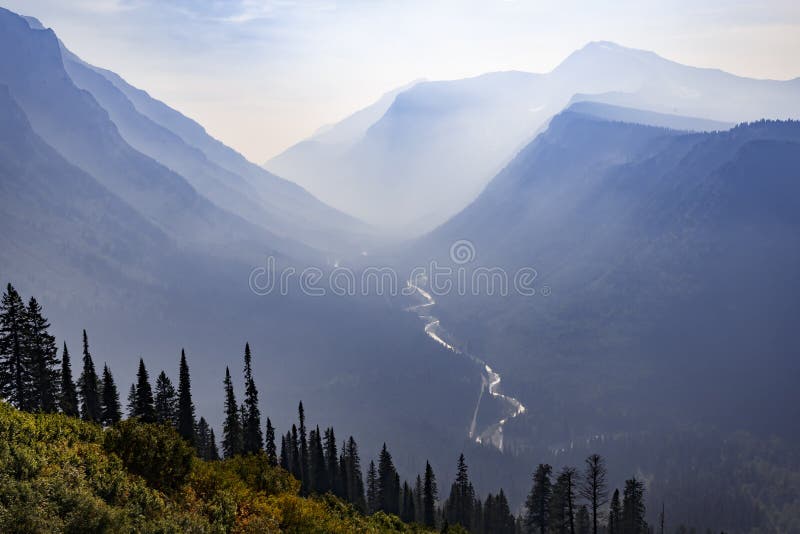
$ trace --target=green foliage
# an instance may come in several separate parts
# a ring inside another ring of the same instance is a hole
[[[7,533],[278,533],[342,533],[423,532],[420,527],[407,525],[394,516],[378,513],[366,518],[353,507],[330,495],[312,499],[299,497],[300,483],[283,469],[273,466],[265,453],[237,457],[226,461],[207,462],[194,458],[191,447],[170,427],[127,420],[105,431],[100,426],[59,414],[31,414],[19,411],[4,402],[0,402],[0,532]]]

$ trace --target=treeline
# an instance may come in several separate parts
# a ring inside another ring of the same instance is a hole
[[[333,494],[367,515],[382,512],[399,516],[402,521],[448,531],[464,530],[479,534],[553,533],[562,534],[639,534],[651,531],[645,520],[644,483],[633,477],[625,483],[622,493],[615,489],[610,498],[604,459],[596,454],[588,457],[582,474],[568,466],[554,475],[550,464],[538,465],[522,515],[514,516],[502,489],[482,500],[475,494],[463,453],[458,460],[457,473],[446,499],[440,500],[436,477],[429,461],[412,482],[402,482],[385,443],[376,462],[370,461],[364,478],[358,445],[352,435],[338,444],[334,428],[307,428],[303,403],[298,406],[298,420],[280,439],[280,446],[276,446],[276,430],[268,417],[263,428],[250,348],[246,343],[243,362],[244,398],[238,403],[230,372],[226,367],[224,382],[224,419],[220,454],[215,433],[204,417],[197,419],[192,399],[190,374],[186,354],[181,350],[177,390],[163,369],[158,375],[153,389],[144,361],[140,359],[135,383],[129,387],[127,414],[143,422],[170,426],[195,449],[199,457],[208,461],[258,454],[264,455],[269,465],[282,467],[299,481],[301,496]],[[47,332],[50,326],[34,297],[26,304],[10,283],[4,292],[0,309],[0,394],[15,407],[30,412],[61,413],[106,426],[116,426],[123,418],[118,388],[111,371],[105,363],[101,375],[97,373],[89,347],[87,332],[83,331],[82,370],[77,382],[73,381],[70,353],[65,343],[59,360],[55,338]]]

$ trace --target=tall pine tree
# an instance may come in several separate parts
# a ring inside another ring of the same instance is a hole
[[[195,424],[195,410],[192,399],[191,392],[191,385],[189,369],[183,348],[181,352],[179,375],[178,398],[178,419],[177,430],[180,435],[191,444],[194,444]]]
[[[242,441],[243,439],[237,403],[229,369],[226,366],[226,372],[224,381],[225,395],[225,401],[224,405],[225,413],[225,418],[223,426],[223,439],[222,444],[224,458],[231,458],[237,455],[241,454],[243,446]]]
[[[644,498],[644,484],[639,480],[634,477],[625,481],[622,504],[621,530],[622,534],[645,534],[649,531],[645,518],[646,512]]]
[[[81,401],[81,418],[87,421],[101,422],[102,417],[102,412],[100,402],[100,384],[89,349],[87,332],[83,330],[83,370],[79,382],[79,393]]]
[[[101,411],[102,417],[101,421],[103,425],[110,426],[118,423],[121,419],[121,408],[118,390],[107,364],[104,365],[102,381],[101,402]]]
[[[365,498],[364,485],[359,454],[358,447],[354,438],[350,436],[344,448],[343,455],[344,460],[343,464],[345,473],[341,480],[346,496],[346,500],[352,503],[362,513],[367,511],[367,504]]]
[[[177,393],[170,379],[162,369],[156,380],[154,404],[156,422],[162,424],[177,427],[178,398]]]
[[[252,453],[257,453],[263,449],[263,436],[261,428],[261,418],[258,400],[258,393],[253,376],[252,369],[252,359],[249,344],[246,342],[244,358],[244,373],[245,395],[243,403],[244,410],[243,427],[243,446],[245,454]]]
[[[309,489],[311,493],[324,494],[330,490],[328,479],[328,472],[325,462],[324,451],[318,425],[316,428],[311,431],[309,441]]]
[[[148,423],[152,423],[156,422],[156,418],[153,394],[149,379],[149,374],[141,357],[137,373],[137,380],[135,390],[135,396],[133,408],[132,417],[138,417],[143,422]]]
[[[60,386],[58,366],[57,350],[55,339],[48,331],[50,325],[42,313],[42,309],[36,299],[31,296],[25,315],[25,339],[24,344],[27,364],[29,369],[30,385],[28,404],[28,410],[50,413],[56,412],[58,408],[59,386]]]
[[[430,463],[426,461],[423,490],[423,524],[428,527],[435,528],[436,524],[436,503],[438,499],[438,491],[434,473]]]
[[[30,380],[26,366],[24,351],[24,331],[26,312],[24,303],[14,287],[9,283],[3,295],[0,307],[0,396],[18,408],[23,409],[27,406]]]
[[[558,474],[553,490],[550,515],[551,525],[551,532],[558,534],[575,534],[575,509],[577,473],[575,469],[571,467],[564,467]]]
[[[456,479],[452,485],[450,495],[445,505],[445,515],[450,525],[459,524],[469,531],[471,527],[475,495],[473,487],[469,479],[468,470],[463,453],[458,458]]]
[[[371,514],[376,512],[381,509],[378,487],[378,475],[373,461],[370,461],[367,472],[367,480],[366,497],[368,512]]]
[[[392,457],[384,443],[379,456],[378,471],[378,493],[379,509],[387,513],[397,515],[399,511],[400,487]]]
[[[608,534],[621,534],[621,528],[622,510],[619,490],[615,488],[611,501],[608,518],[607,531]]]
[[[59,405],[61,412],[68,416],[75,417],[79,416],[78,398],[76,389],[72,374],[71,363],[69,352],[66,343],[64,343],[61,362],[60,391]]]
[[[327,489],[331,491],[338,496],[346,499],[346,491],[343,481],[340,481],[340,473],[339,458],[335,435],[333,428],[329,426],[324,433],[324,441],[323,445],[324,451],[324,459],[326,471],[326,479]]]
[[[601,519],[602,509],[608,501],[608,493],[606,480],[607,472],[604,459],[599,454],[593,454],[585,459],[585,471],[582,484],[580,490],[580,495],[588,502],[590,515],[592,520],[592,530],[593,534],[598,534],[599,524]]]
[[[270,418],[267,418],[265,440],[265,451],[270,465],[277,466],[278,462],[275,439],[275,431],[272,425]]]
[[[309,475],[309,455],[305,419],[305,414],[302,400],[298,407],[299,426],[298,431],[299,462],[301,486],[301,494],[308,495],[310,486]]]
[[[544,534],[548,531],[550,516],[550,501],[552,494],[552,487],[550,478],[552,470],[551,466],[547,464],[539,464],[533,476],[533,485],[525,504],[526,509],[525,526],[532,532],[537,532]]]

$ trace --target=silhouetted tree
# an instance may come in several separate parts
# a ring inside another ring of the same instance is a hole
[[[344,475],[341,480],[346,496],[346,500],[352,503],[360,512],[367,512],[367,504],[365,500],[364,484],[363,479],[357,443],[351,435],[344,447],[343,445],[343,462],[340,463],[343,467]]]
[[[346,491],[343,484],[340,480],[340,473],[339,458],[334,429],[330,427],[325,430],[323,443],[325,464],[326,468],[326,479],[327,489],[331,491],[336,495],[342,498],[346,499]]]
[[[101,400],[102,423],[107,426],[112,426],[119,422],[122,418],[120,401],[118,390],[107,364],[104,364],[102,382]]]
[[[30,378],[26,366],[24,350],[24,331],[26,312],[24,303],[14,287],[9,283],[3,295],[0,307],[0,395],[17,408],[23,409],[27,406]]]
[[[31,382],[26,401],[28,410],[52,413],[58,411],[59,385],[59,379],[57,351],[55,339],[48,331],[50,325],[43,315],[41,307],[35,298],[31,297],[25,313],[24,328],[24,360],[28,369],[27,374]]]
[[[298,431],[299,465],[300,473],[299,480],[301,480],[301,493],[306,496],[310,490],[309,471],[309,455],[306,429],[305,422],[305,414],[302,400],[298,407],[299,426]]]
[[[181,354],[179,372],[178,399],[178,419],[177,430],[180,435],[192,445],[194,442],[194,437],[196,423],[195,416],[195,409],[192,399],[190,374],[184,350],[182,349]]]
[[[290,471],[297,480],[302,480],[303,474],[303,470],[301,466],[301,458],[298,443],[299,441],[297,427],[293,423],[291,430],[289,443],[291,467]],[[301,492],[302,490],[302,484],[301,486]]]
[[[81,401],[81,419],[88,421],[100,422],[102,418],[102,412],[100,404],[100,384],[89,349],[88,338],[85,329],[83,332],[83,370],[79,382],[79,394]]]
[[[434,473],[430,463],[426,461],[423,490],[423,524],[428,527],[435,528],[436,524],[436,504],[438,497],[438,490]]]
[[[288,450],[287,437],[282,435],[281,438],[281,442],[279,459],[279,463],[280,467],[290,472],[291,465],[290,467],[289,455]]]
[[[75,417],[79,417],[79,410],[77,393],[72,374],[71,363],[68,349],[66,343],[64,343],[61,364],[61,374],[60,395],[59,404],[61,412],[68,416]]]
[[[592,522],[592,530],[593,534],[597,534],[602,508],[608,501],[608,493],[606,480],[607,472],[604,459],[599,454],[593,454],[585,459],[585,470],[582,484],[580,490],[580,496],[584,498],[588,503]]]
[[[625,481],[622,503],[621,534],[644,534],[648,532],[647,524],[645,520],[644,486],[641,481],[634,477]]]
[[[249,343],[246,342],[244,358],[244,376],[245,394],[243,404],[244,409],[243,432],[243,446],[245,454],[260,452],[263,448],[263,436],[261,428],[261,418],[258,399],[258,392],[254,380],[252,370],[252,358]]]
[[[213,430],[208,424],[204,417],[201,417],[198,422],[195,433],[196,439],[195,447],[198,457],[207,461],[212,461],[218,459],[218,452],[216,446]]]
[[[170,379],[162,369],[156,380],[154,404],[156,420],[159,423],[175,427],[177,426],[177,412],[178,400],[177,393]]]
[[[474,490],[468,476],[468,470],[463,453],[459,455],[456,478],[451,487],[450,495],[445,504],[445,515],[450,525],[454,525],[459,524],[468,530],[472,527],[471,522],[474,510],[473,509],[475,498]]]
[[[607,530],[608,534],[620,534],[621,530],[621,525],[622,511],[620,499],[620,494],[618,489],[615,489],[611,501],[609,512]]]
[[[366,496],[368,511],[371,514],[379,510],[381,506],[378,488],[378,475],[373,461],[370,461],[367,473],[367,481]]]
[[[309,447],[309,491],[313,493],[323,494],[329,491],[328,476],[328,472],[326,467],[323,447],[320,435],[319,427],[318,426],[310,432]]]
[[[402,503],[400,511],[400,519],[407,523],[412,523],[415,519],[415,511],[413,491],[406,481],[405,483],[404,481],[402,489]]]
[[[133,407],[134,406],[131,416],[140,418],[143,422],[152,423],[156,421],[156,415],[154,405],[154,400],[151,386],[149,382],[149,375],[142,358],[140,358],[137,377]]]
[[[392,514],[399,514],[399,483],[397,479],[397,472],[393,463],[392,457],[384,443],[381,451],[379,455],[378,472],[378,494],[379,510]]]
[[[526,510],[525,525],[529,532],[534,532],[538,531],[541,534],[545,534],[549,528],[550,510],[550,502],[552,494],[552,489],[550,477],[553,468],[547,464],[539,464],[533,476],[533,485],[525,504]]]
[[[225,395],[224,410],[225,408],[225,419],[223,425],[223,439],[222,444],[224,458],[231,458],[242,453],[243,441],[239,411],[229,369],[226,367],[224,383]]]
[[[267,418],[266,426],[265,445],[265,451],[269,461],[270,465],[277,466],[278,462],[275,438],[275,431],[272,425],[270,418]]]
[[[564,467],[558,474],[553,490],[550,515],[551,532],[561,534],[575,534],[575,506],[577,474],[575,469],[570,467]]]

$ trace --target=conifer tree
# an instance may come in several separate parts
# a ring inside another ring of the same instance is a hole
[[[592,520],[592,534],[598,534],[598,529],[601,518],[601,510],[608,501],[608,492],[606,480],[607,472],[604,459],[599,454],[593,454],[585,459],[585,470],[582,484],[580,490],[580,495],[588,502],[590,515]]]
[[[380,510],[380,500],[378,486],[378,475],[373,461],[370,461],[367,473],[367,480],[366,497],[368,513],[372,514]]]
[[[209,427],[209,460],[215,461],[220,459],[220,456],[216,440],[215,433],[213,428]]]
[[[155,390],[154,405],[156,421],[161,424],[172,426],[173,428],[177,426],[177,412],[178,400],[177,393],[171,381],[164,371],[162,370],[157,377],[155,385]]]
[[[100,404],[100,384],[89,349],[88,338],[85,329],[83,332],[83,370],[79,382],[79,394],[81,401],[81,419],[88,421],[100,422],[102,418],[102,412]]]
[[[74,381],[72,375],[71,362],[68,349],[66,343],[64,343],[61,364],[61,377],[59,405],[61,412],[72,417],[78,417],[79,413],[77,393]]]
[[[615,489],[611,501],[609,512],[607,530],[607,534],[621,534],[621,525],[622,511],[620,499],[620,494],[618,489]]]
[[[552,490],[550,476],[553,468],[547,464],[539,464],[533,478],[533,485],[525,504],[526,509],[525,526],[532,532],[546,533],[549,527],[550,511],[550,501],[552,494]]]
[[[438,497],[438,491],[435,476],[430,463],[426,461],[426,466],[424,475],[423,494],[423,524],[428,527],[435,528],[436,524],[436,504]]]
[[[339,453],[338,453],[335,435],[333,428],[329,426],[324,433],[324,441],[323,445],[324,451],[324,457],[326,469],[326,481],[328,489],[338,496],[346,499],[346,490],[342,491],[344,486],[340,479]]]
[[[132,383],[129,389],[128,398],[127,396],[128,413],[129,417],[134,417],[137,410],[137,399],[136,384]]]
[[[184,349],[181,353],[179,373],[178,398],[178,419],[177,430],[180,435],[191,444],[194,444],[195,424],[196,426],[195,413],[195,409],[192,401],[190,375]]]
[[[621,531],[624,534],[644,534],[648,532],[648,528],[645,519],[644,486],[641,481],[634,477],[625,481],[625,486],[623,492],[622,504]]]
[[[318,425],[310,434],[309,445],[309,489],[311,493],[323,494],[330,490],[328,482],[328,472],[325,463],[324,451]]]
[[[216,445],[213,430],[208,424],[204,417],[200,417],[195,433],[195,447],[198,457],[204,460],[209,461],[217,459],[218,455],[216,451]]]
[[[378,471],[377,479],[379,508],[378,509],[390,514],[399,514],[399,503],[400,493],[399,483],[397,479],[397,472],[393,463],[392,457],[384,443],[379,456]]]
[[[364,484],[359,456],[358,447],[354,438],[350,436],[344,448],[343,454],[344,460],[343,464],[345,475],[342,479],[342,484],[346,493],[346,499],[354,505],[360,512],[367,512],[367,504],[365,498]]]
[[[118,390],[107,364],[104,365],[102,380],[101,403],[102,424],[108,426],[116,425],[121,419],[121,408]]]
[[[291,466],[290,465],[288,450],[287,437],[282,435],[281,438],[281,442],[279,462],[280,467],[286,470],[286,471],[290,471]]]
[[[301,458],[299,448],[299,443],[297,427],[293,424],[291,429],[289,445],[290,450],[291,472],[296,479],[302,480],[303,476],[303,470],[301,466]],[[302,491],[302,484],[301,486],[301,493]]]
[[[310,485],[309,478],[309,455],[303,403],[301,401],[298,406],[299,426],[298,444],[299,452],[299,461],[301,488],[301,494],[308,495]]]
[[[456,478],[451,487],[450,495],[445,505],[445,515],[450,525],[459,524],[469,531],[471,527],[471,522],[474,511],[473,507],[475,499],[475,494],[471,482],[469,481],[468,470],[463,453],[459,457]]]
[[[415,521],[415,512],[413,491],[407,482],[404,482],[402,489],[402,504],[400,514],[401,520],[407,523],[411,523]]]
[[[224,405],[225,413],[225,418],[223,426],[223,439],[222,444],[224,458],[231,458],[242,453],[243,444],[242,442],[243,438],[242,434],[238,406],[229,370],[226,366],[224,383],[225,395],[225,401]]]
[[[418,474],[415,481],[414,492],[415,517],[414,521],[420,524],[424,523],[423,522],[423,492],[422,479],[420,475]]]
[[[245,395],[243,403],[244,410],[243,431],[243,446],[245,454],[260,452],[263,448],[263,436],[261,428],[261,418],[258,400],[258,392],[254,380],[252,370],[252,358],[249,343],[246,342],[244,358],[244,373]]]
[[[577,473],[575,469],[570,467],[564,467],[558,475],[553,490],[550,515],[551,531],[555,533],[570,534],[575,534],[575,508]]]
[[[149,423],[154,423],[156,419],[152,389],[149,380],[149,375],[142,358],[140,358],[135,389],[134,401],[132,417],[138,417],[142,422]]]
[[[56,412],[58,408],[59,392],[59,377],[57,351],[55,339],[48,331],[50,325],[42,313],[42,308],[32,296],[25,312],[24,333],[24,349],[30,383],[30,388],[28,398],[28,410],[49,413]]]
[[[275,439],[275,431],[272,425],[270,418],[267,418],[265,441],[265,451],[270,464],[273,466],[277,466],[278,462]]]
[[[20,296],[9,282],[2,297],[2,304],[0,304],[0,395],[17,408],[23,409],[27,406],[30,380],[26,366],[24,350],[24,331],[26,311],[24,303]]]

